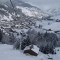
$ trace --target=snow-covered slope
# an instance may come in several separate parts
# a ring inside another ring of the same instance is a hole
[[[45,13],[41,10],[34,7],[28,7],[30,8],[26,7],[16,6],[17,9],[21,9],[23,13],[27,16],[34,17],[42,18],[43,17],[47,17],[50,16],[46,13]]]
[[[60,8],[50,8],[52,9],[48,9],[47,12],[51,13],[53,15],[57,15],[55,16],[60,15]]]
[[[60,22],[55,22],[50,25],[44,26],[43,29],[48,29],[46,30],[50,29],[54,31],[60,31]]]
[[[23,11],[21,12],[28,16],[33,17],[41,18],[44,17],[48,17],[49,15],[40,9],[36,7],[24,2],[20,0],[16,0],[18,1],[14,0],[12,1],[14,5],[15,5],[17,9],[21,9]]]
[[[8,21],[13,20],[12,15],[9,11],[9,7],[6,5],[4,5],[0,4],[0,20],[7,20]]]
[[[45,55],[40,52],[41,53],[37,56],[32,56],[23,54],[23,52],[18,50],[14,50],[12,45],[0,44],[0,59],[3,60],[48,60],[46,55]]]
[[[28,17],[33,17],[33,18],[43,18],[43,17],[45,18],[46,17],[50,16],[47,13],[43,12],[42,10],[36,7],[24,2],[19,0],[12,0],[14,6],[14,9],[12,8],[11,3],[8,1],[3,4],[0,4],[0,20],[4,20],[5,19],[5,20],[8,20],[8,21],[13,20],[15,16],[14,14],[16,13],[17,16],[21,17],[21,16],[24,16],[25,19],[27,15]],[[14,12],[14,9],[15,9],[15,12]],[[22,20],[22,19],[20,18]],[[25,15],[25,16],[24,15]]]
[[[53,55],[53,60],[60,60],[60,47],[58,47],[55,49],[57,54],[55,55]],[[58,52],[58,50],[59,50],[59,51]]]
[[[52,18],[56,19],[60,19],[60,8],[51,8],[46,11],[53,16]]]

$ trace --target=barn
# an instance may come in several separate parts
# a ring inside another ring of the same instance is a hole
[[[34,56],[37,56],[39,52],[39,48],[35,45],[28,45],[30,46],[26,46],[24,50],[25,55],[27,53]]]

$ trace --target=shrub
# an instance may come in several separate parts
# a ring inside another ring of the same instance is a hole
[[[16,49],[19,49],[20,47],[20,40],[16,40],[15,44],[14,42],[14,47],[12,48]]]
[[[31,43],[28,35],[27,38],[22,41],[21,47],[22,51],[25,47],[30,45]]]
[[[40,49],[40,51],[46,54],[50,54],[48,53],[54,54],[54,48],[50,46],[46,45],[48,46],[43,47],[45,46],[41,46]]]

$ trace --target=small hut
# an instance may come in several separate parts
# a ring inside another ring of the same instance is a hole
[[[37,56],[39,52],[39,48],[35,45],[30,45],[26,47],[25,47],[24,51],[25,55],[27,53],[34,56]]]

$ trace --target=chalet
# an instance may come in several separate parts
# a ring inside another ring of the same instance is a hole
[[[30,45],[26,47],[25,46],[24,52],[25,54],[29,54],[35,56],[37,56],[39,52],[39,48],[35,45]]]

